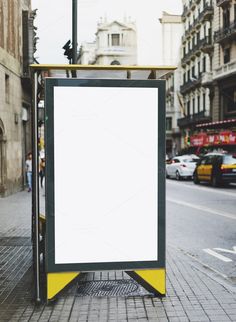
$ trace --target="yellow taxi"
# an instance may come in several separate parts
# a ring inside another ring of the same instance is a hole
[[[198,162],[195,170],[193,176],[193,180],[195,184],[199,184],[202,180],[210,183],[215,187],[221,184],[226,183],[231,183],[236,182],[236,154],[212,153],[208,153]]]

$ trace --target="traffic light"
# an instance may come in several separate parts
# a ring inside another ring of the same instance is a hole
[[[71,64],[71,62],[73,54],[73,49],[71,47],[71,41],[69,40],[68,39],[67,43],[61,48],[65,50],[64,55],[68,57],[67,58]]]

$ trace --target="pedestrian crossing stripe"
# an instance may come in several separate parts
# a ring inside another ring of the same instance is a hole
[[[130,271],[126,271],[127,274],[135,280],[147,290],[153,293],[158,296],[165,296],[166,292],[166,273],[165,269],[158,269],[156,270],[142,270]]]
[[[53,298],[61,291],[81,273],[77,272],[66,272],[64,273],[48,273],[47,276],[47,300],[51,300]]]

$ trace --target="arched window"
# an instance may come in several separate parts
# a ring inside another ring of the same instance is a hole
[[[121,65],[119,61],[115,60],[113,61],[112,61],[110,65]]]

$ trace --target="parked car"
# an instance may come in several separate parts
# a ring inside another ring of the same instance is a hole
[[[184,178],[192,178],[197,163],[199,159],[200,158],[195,155],[183,155],[181,156],[177,156],[172,158],[171,160],[167,161],[166,168],[166,177],[168,178],[172,177],[178,179],[176,180],[180,180]]]
[[[229,183],[236,182],[236,154],[212,153],[208,153],[199,161],[194,172],[193,179],[195,184],[201,183],[199,182],[204,181],[211,183],[215,187],[221,184],[225,183]]]

